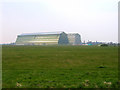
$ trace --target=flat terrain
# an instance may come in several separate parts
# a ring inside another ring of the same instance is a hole
[[[3,81],[3,88],[117,88],[118,86],[118,47],[114,47],[110,46],[109,47],[91,46],[16,46],[5,45],[2,49],[2,55]]]

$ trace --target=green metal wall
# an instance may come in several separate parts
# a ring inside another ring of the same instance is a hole
[[[43,45],[54,44],[58,44],[59,36],[61,35],[24,35],[22,36],[18,36],[16,42],[17,45]]]

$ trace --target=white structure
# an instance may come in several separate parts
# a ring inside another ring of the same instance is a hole
[[[74,45],[80,45],[81,43],[81,36],[77,33],[68,33],[67,36],[68,36],[69,44]]]

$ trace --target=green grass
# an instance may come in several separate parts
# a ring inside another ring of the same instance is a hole
[[[3,46],[2,58],[3,78],[3,88],[117,88],[119,83],[118,78],[118,47],[110,47],[86,46],[9,46],[5,45],[7,46]]]

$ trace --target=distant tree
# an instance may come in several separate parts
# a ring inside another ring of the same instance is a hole
[[[108,46],[108,44],[101,44],[101,46]]]

